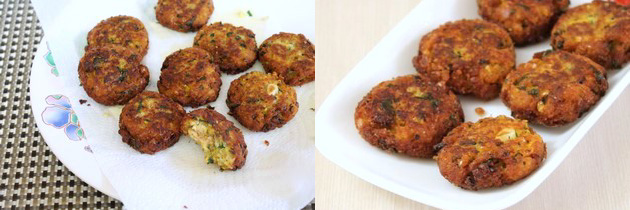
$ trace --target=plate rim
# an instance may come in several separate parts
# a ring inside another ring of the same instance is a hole
[[[41,61],[36,59],[41,59],[50,51],[47,46],[46,34],[41,39],[34,54],[34,57],[31,63],[31,71],[29,77],[29,94],[30,98],[29,102],[32,114],[35,120],[35,124],[44,141],[48,146],[51,151],[64,166],[82,181],[99,191],[117,200],[121,200],[118,194],[109,182],[106,176],[100,171],[100,167],[95,158],[91,154],[81,150],[81,154],[83,154],[88,158],[80,159],[73,158],[67,155],[69,151],[61,151],[58,144],[63,144],[68,142],[59,143],[52,142],[53,134],[50,132],[59,132],[59,130],[53,130],[40,119],[41,115],[40,110],[42,113],[46,106],[41,103],[37,103],[35,97],[33,97],[33,92],[46,85],[32,85],[36,82],[40,82],[43,84],[49,84],[50,80],[41,81],[38,77],[32,77],[36,73],[41,73],[40,69],[36,69]],[[83,164],[93,165],[99,169],[98,173],[102,177],[94,177],[89,173],[87,173],[86,168],[76,167],[80,162],[84,162]],[[58,94],[63,95],[63,87],[58,91]],[[87,139],[82,139],[81,141],[87,141]],[[90,145],[85,142],[85,145]],[[42,95],[48,94],[47,92]]]

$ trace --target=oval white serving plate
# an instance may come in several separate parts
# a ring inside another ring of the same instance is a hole
[[[30,81],[30,101],[33,113],[38,129],[44,140],[56,157],[71,171],[83,181],[100,191],[114,198],[119,199],[118,195],[102,172],[93,156],[79,123],[78,118],[70,105],[69,100],[79,100],[69,98],[63,94],[63,83],[54,62],[53,57],[47,45],[47,40],[44,36],[37,47],[37,51],[32,62]]]
[[[469,191],[458,188],[447,181],[440,174],[435,161],[431,160],[409,158],[401,155],[393,155],[370,145],[359,136],[354,124],[354,111],[358,103],[369,90],[378,83],[399,76],[416,73],[411,63],[412,57],[416,55],[419,42],[422,36],[446,22],[465,18],[470,19],[478,19],[476,1],[456,1],[424,0],[415,8],[377,44],[371,52],[342,80],[321,105],[316,114],[316,147],[327,158],[353,174],[373,184],[397,194],[438,208],[449,209],[499,209],[506,208],[522,200],[544,181],[559,165],[593,125],[618,97],[630,81],[627,65],[621,69],[608,71],[609,90],[599,103],[575,123],[558,128],[548,128],[534,125],[533,128],[541,135],[547,144],[548,156],[542,166],[535,172],[523,180],[506,187],[480,191]],[[480,118],[501,115],[510,115],[510,110],[498,99],[486,102],[469,97],[460,97],[467,121],[476,121]],[[549,49],[549,40],[541,43],[517,49],[517,64],[529,61],[534,53]],[[486,111],[485,116],[479,116],[473,111],[477,107],[483,107]],[[584,0],[571,1],[571,7],[588,2]]]

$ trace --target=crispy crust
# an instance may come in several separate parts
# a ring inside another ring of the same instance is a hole
[[[218,64],[222,72],[229,74],[235,74],[240,73],[252,67],[256,61],[257,53],[257,46],[254,33],[250,30],[243,27],[236,27],[228,23],[223,23],[219,22],[204,26],[196,35],[194,39],[194,46],[199,47],[209,52],[211,61]]]
[[[445,83],[455,94],[470,94],[485,100],[493,99],[499,95],[502,81],[509,72],[514,69],[515,61],[515,53],[513,44],[507,32],[498,25],[482,20],[461,20],[453,22],[449,22],[443,25],[422,37],[419,48],[419,53],[412,61],[415,68],[421,74],[426,75],[436,83]]]
[[[214,10],[214,6],[212,0],[159,0],[155,9],[157,21],[164,26],[171,29],[182,32],[189,32],[198,30],[207,23]]]
[[[181,106],[170,99],[156,92],[147,91],[139,94],[126,104],[121,113],[119,121],[119,133],[122,137],[122,140],[140,153],[153,154],[174,145],[179,139],[181,133],[180,130],[181,121],[185,114],[184,110]]]
[[[514,119],[503,116],[493,118],[483,118],[476,123],[466,122],[454,129],[443,139],[442,148],[438,153],[436,160],[441,174],[452,183],[464,189],[471,190],[477,190],[506,185],[513,183],[526,177],[538,168],[546,157],[546,146],[541,137],[527,125],[527,121]]]
[[[282,33],[272,35],[262,43],[258,51],[258,58],[261,62],[266,72],[275,72],[283,78],[287,85],[298,86],[315,80],[315,49],[312,43],[302,34]]]
[[[207,52],[199,48],[191,47],[174,52],[166,58],[162,66],[160,78],[157,85],[160,92],[166,96],[185,106],[197,107],[216,100],[219,94],[220,88],[222,84],[218,66],[210,62],[209,56]]]
[[[245,164],[247,153],[247,146],[244,140],[244,137],[240,129],[234,125],[231,121],[227,120],[223,115],[211,109],[204,108],[202,109],[195,110],[185,115],[181,129],[185,135],[188,135],[189,128],[185,126],[190,121],[201,120],[211,125],[216,133],[220,134],[222,138],[228,145],[231,149],[231,152],[235,158],[232,168],[226,168],[222,170],[236,170],[240,168]]]
[[[612,2],[604,1],[595,1],[590,3],[584,4],[570,9],[563,15],[560,18],[552,30],[551,39],[551,46],[556,50],[563,50],[582,55],[587,57],[608,69],[619,68],[630,59],[630,11],[625,7]]]
[[[586,57],[562,51],[547,51],[536,55],[532,60],[527,63],[519,65],[516,70],[508,75],[503,85],[501,97],[504,102],[512,111],[512,116],[521,119],[525,119],[531,122],[548,126],[560,126],[573,122],[595,105],[606,92],[608,85],[606,78],[606,69]]]
[[[94,48],[102,47],[108,45],[117,45],[128,48],[136,52],[136,54],[140,57],[140,61],[147,53],[149,44],[148,33],[142,22],[137,18],[129,16],[115,16],[102,21],[88,32],[87,41],[88,45],[84,48],[86,52]]]
[[[294,89],[283,82],[281,78],[274,73],[267,73],[254,71],[246,74],[233,81],[230,85],[226,102],[230,110],[229,114],[233,116],[245,127],[253,131],[261,131],[266,132],[281,127],[293,118],[297,112],[299,107]]]
[[[549,36],[551,29],[560,15],[569,7],[569,0],[481,0],[477,0],[479,14],[486,20],[500,25],[505,28],[516,45],[520,46],[538,42]]]
[[[358,105],[355,111],[355,125],[363,138],[371,144],[389,152],[406,154],[413,157],[430,158],[435,155],[434,146],[451,130],[464,121],[464,115],[458,97],[442,84],[435,84],[417,75],[408,75],[399,77],[380,83],[369,92]]]
[[[79,78],[84,89],[89,96],[97,102],[106,105],[117,105],[124,104],[139,93],[143,91],[147,85],[149,80],[149,72],[146,66],[140,64],[140,57],[133,51],[123,47],[115,45],[108,45],[103,47],[94,48],[84,54],[80,61],[78,69]]]

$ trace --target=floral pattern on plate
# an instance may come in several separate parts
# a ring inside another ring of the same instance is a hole
[[[47,104],[52,105],[45,108],[41,115],[44,123],[59,129],[64,129],[65,134],[70,140],[77,141],[85,139],[85,135],[83,130],[80,126],[77,115],[73,111],[68,98],[62,95],[48,95],[45,100]]]
[[[46,43],[47,48],[47,52],[44,56],[44,58],[46,62],[51,68],[51,73],[56,76],[58,77],[59,75],[59,73],[53,58],[52,55],[52,54],[48,45],[48,43]]]

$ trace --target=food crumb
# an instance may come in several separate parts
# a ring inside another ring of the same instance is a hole
[[[91,104],[87,104],[87,106],[91,106]]]
[[[314,108],[310,108],[311,111],[315,111],[315,109]]]
[[[485,111],[482,107],[479,107],[475,108],[475,110],[476,114],[481,115],[479,116],[484,115],[485,115]]]
[[[268,140],[264,140],[264,144],[267,146],[269,146],[269,141]]]
[[[188,208],[185,204],[183,207],[184,209],[188,209]]]
[[[81,105],[82,105],[88,101],[84,99],[80,99],[79,102]]]
[[[215,107],[211,106],[212,105],[207,105],[207,108],[213,110],[215,110]]]

